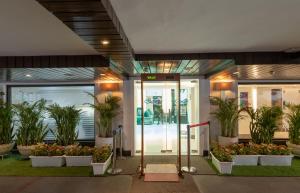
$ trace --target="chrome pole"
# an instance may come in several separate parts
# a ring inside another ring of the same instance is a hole
[[[122,169],[118,168],[116,168],[116,156],[117,158],[116,151],[116,136],[118,132],[117,133],[117,129],[116,128],[113,132],[113,159],[112,168],[110,168],[107,172],[112,175],[116,175],[121,173],[122,171]]]
[[[191,156],[190,153],[190,125],[187,125],[187,166],[182,167],[181,169],[183,172],[190,173],[194,173],[196,172],[196,168],[191,166],[191,165],[190,161],[191,163],[190,156]]]
[[[123,126],[121,125],[119,125],[120,139],[120,155],[119,159],[123,160],[127,158],[123,157]]]

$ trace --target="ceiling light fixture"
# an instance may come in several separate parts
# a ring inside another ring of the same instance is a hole
[[[32,75],[28,74],[24,75],[27,77],[32,77]]]
[[[100,76],[105,76],[107,74],[101,73]]]
[[[235,72],[234,72],[231,74],[237,75],[240,73],[237,71]]]
[[[107,40],[102,40],[101,43],[103,45],[108,45],[110,42]]]

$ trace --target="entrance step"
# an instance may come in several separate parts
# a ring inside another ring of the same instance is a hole
[[[179,180],[179,178],[177,168],[175,164],[147,164],[145,170],[144,169],[145,178],[144,176],[144,181],[153,182],[178,182]]]

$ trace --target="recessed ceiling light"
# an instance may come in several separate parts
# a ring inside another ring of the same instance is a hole
[[[24,75],[27,77],[32,77],[32,75],[28,74]]]
[[[237,71],[235,72],[234,72],[231,74],[237,75],[240,73]]]
[[[100,76],[105,76],[107,74],[101,73]]]
[[[107,40],[102,40],[101,43],[103,45],[108,45],[110,42]]]

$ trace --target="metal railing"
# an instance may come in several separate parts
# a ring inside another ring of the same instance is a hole
[[[190,137],[190,132],[191,128],[204,126],[207,125],[208,125],[207,141],[208,147],[207,147],[209,151],[209,134],[210,126],[210,122],[208,121],[209,122],[204,122],[196,124],[187,125],[187,166],[182,167],[181,169],[183,172],[190,173],[194,173],[196,172],[196,168],[192,166],[191,165],[191,156]]]

